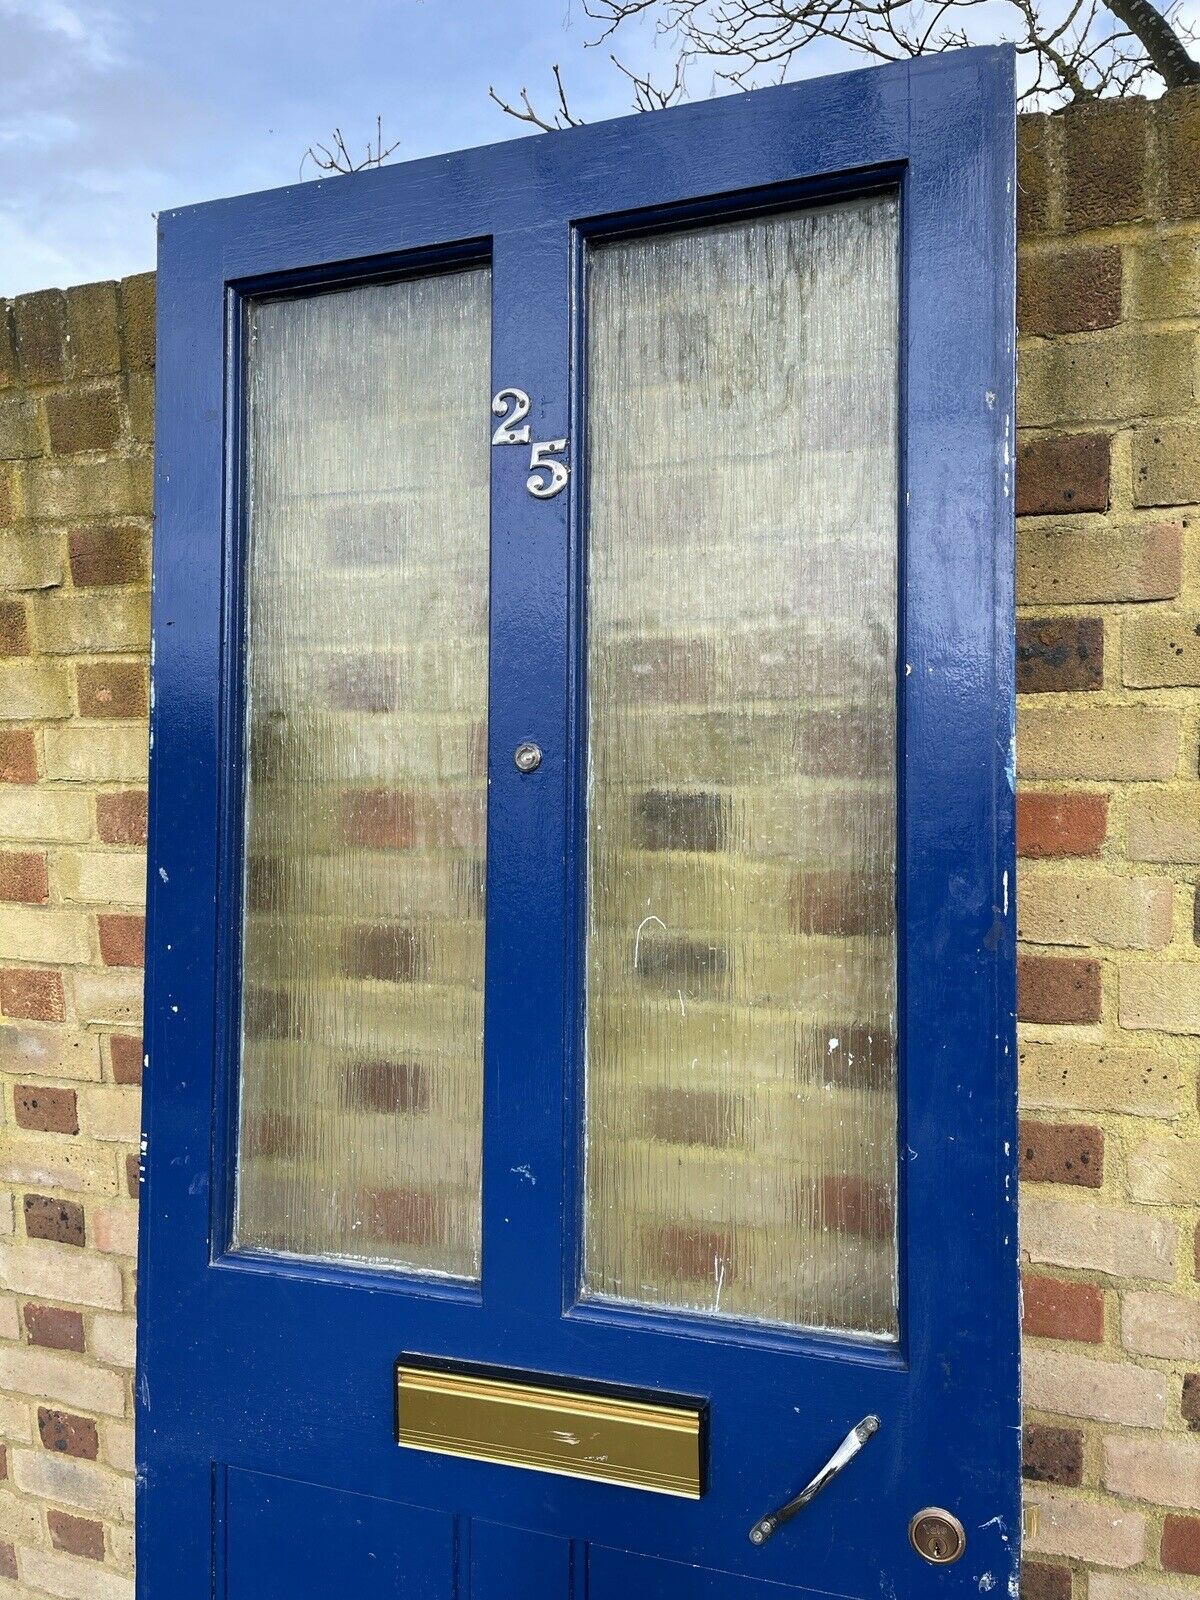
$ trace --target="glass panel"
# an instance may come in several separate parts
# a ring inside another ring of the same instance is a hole
[[[479,1275],[488,607],[488,404],[491,275],[476,269],[255,305],[249,316],[248,762],[242,1074],[235,1244],[245,1247],[471,1277]]]
[[[898,207],[886,196],[596,247],[589,273],[589,870],[585,1293],[644,1304],[888,1337],[896,1334],[896,1158],[895,669],[897,610]]]

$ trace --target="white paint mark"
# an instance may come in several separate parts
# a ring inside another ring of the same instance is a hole
[[[160,866],[158,869],[160,879],[165,883],[169,881],[168,874],[164,867]]]
[[[528,1164],[522,1164],[510,1169],[511,1172],[525,1180],[532,1186],[536,1186],[536,1177],[532,1172]]]
[[[553,1431],[553,1436],[561,1442],[571,1446],[576,1446],[580,1443],[579,1436],[567,1430],[559,1430],[557,1429]]]
[[[719,1311],[721,1298],[726,1274],[725,1262],[714,1256],[714,1264],[716,1284],[716,1291],[714,1305],[714,1312]]]
[[[840,1041],[838,1037],[833,1037],[829,1040],[828,1047],[828,1052],[831,1054],[835,1052],[839,1047]]]
[[[1003,900],[1003,915],[1007,917],[1009,910],[1009,874],[1007,868],[1003,873],[1002,878]]]
[[[994,1588],[996,1583],[996,1577],[989,1571],[981,1575],[978,1584],[978,1588],[980,1592],[987,1592]]]
[[[679,1001],[681,1016],[686,1018],[686,1010],[682,990],[678,988],[677,993]]]
[[[666,924],[656,915],[651,914],[644,918],[638,927],[635,937],[635,946],[633,960],[633,970],[638,971],[642,933],[650,924],[655,923],[666,932]]]

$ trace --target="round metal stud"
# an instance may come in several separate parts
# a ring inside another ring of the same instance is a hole
[[[926,1507],[913,1517],[909,1526],[910,1541],[915,1551],[924,1559],[934,1565],[951,1565],[960,1559],[966,1548],[966,1533],[961,1521],[949,1511],[939,1507]]]
[[[514,751],[514,764],[521,773],[526,774],[532,773],[540,766],[542,759],[542,752],[537,744],[530,742],[521,742]]]

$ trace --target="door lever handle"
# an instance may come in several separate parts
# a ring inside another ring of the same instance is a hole
[[[881,1424],[878,1416],[871,1414],[858,1423],[847,1435],[825,1464],[795,1497],[755,1523],[749,1533],[750,1543],[760,1547],[784,1524],[810,1503],[857,1455],[863,1447],[879,1430]]]

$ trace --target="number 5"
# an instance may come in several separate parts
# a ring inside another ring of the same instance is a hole
[[[530,463],[531,470],[526,484],[530,494],[538,498],[547,499],[557,495],[569,480],[569,467],[562,462],[552,458],[555,453],[565,452],[567,448],[566,438],[534,443],[531,450]],[[548,477],[540,476],[548,472]]]

